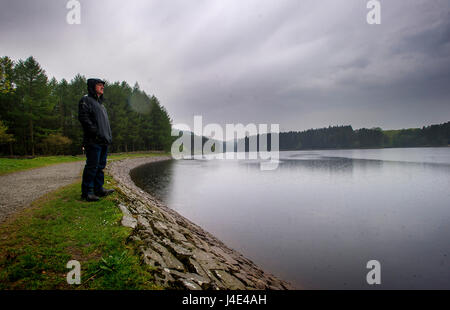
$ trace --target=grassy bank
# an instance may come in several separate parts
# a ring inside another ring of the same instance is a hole
[[[80,183],[75,183],[51,193],[34,202],[30,208],[26,209],[0,226],[0,289],[159,289],[152,280],[151,269],[140,262],[140,258],[135,252],[136,245],[126,243],[131,230],[120,225],[121,212],[117,206],[119,194],[115,193],[93,204],[80,200]],[[68,285],[65,277],[69,271],[66,267],[67,261],[76,259],[81,263],[81,285]],[[111,187],[113,181],[107,176],[107,187]]]
[[[45,156],[28,159],[2,158],[0,158],[0,175],[29,169],[42,167],[55,164],[78,161],[83,161],[86,159],[85,155],[79,155],[77,156]],[[119,154],[112,154],[108,155],[108,160],[117,160],[132,157],[153,156],[162,155],[162,153],[121,153]]]

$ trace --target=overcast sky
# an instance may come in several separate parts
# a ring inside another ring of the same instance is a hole
[[[34,55],[50,77],[71,79],[78,73],[90,77],[100,77],[111,82],[124,80],[132,85],[137,81],[143,90],[158,97],[176,123],[192,124],[194,115],[203,115],[203,123],[278,123],[282,131],[315,128],[331,125],[351,125],[355,128],[380,126],[385,129],[416,127],[450,120],[450,0],[397,0],[381,1],[381,25],[370,25],[366,23],[367,0],[163,0],[143,1],[81,0],[81,25],[66,24],[66,0],[0,0],[0,56],[8,55],[15,60]]]

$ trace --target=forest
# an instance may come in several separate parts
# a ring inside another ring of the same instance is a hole
[[[330,126],[325,128],[313,129],[302,131],[279,132],[279,151],[327,149],[391,148],[414,147],[438,147],[450,145],[450,122],[445,123],[437,125],[425,126],[421,128],[415,128],[395,130],[383,130],[380,128],[363,128],[354,130],[351,126]],[[242,139],[235,139],[232,144],[233,150],[227,149],[227,142],[222,142],[222,150],[230,152],[238,152],[245,146],[245,152],[249,152],[249,143],[250,139],[248,135]],[[267,150],[272,150],[271,143],[271,135],[261,135],[257,134],[255,138],[258,152],[260,139],[266,139],[267,143]],[[187,131],[183,133],[191,136],[191,154],[194,154],[194,133]],[[202,148],[209,139],[211,144],[220,143],[219,141],[202,136]],[[214,145],[210,150],[214,153]],[[207,154],[211,151],[206,150]]]
[[[25,60],[14,61],[8,56],[0,57],[0,155],[27,155],[31,156],[42,155],[73,155],[82,154],[82,128],[78,120],[78,102],[83,95],[87,94],[86,77],[78,74],[69,81],[63,79],[59,82],[54,78],[50,79],[35,58],[31,56]],[[106,82],[104,94],[105,99],[104,103],[109,116],[113,139],[109,152],[121,152],[159,150],[168,150],[173,140],[171,136],[171,120],[168,113],[155,95],[149,95],[139,87],[137,82],[133,87],[125,82]]]
[[[322,149],[369,148],[408,147],[447,146],[450,144],[450,121],[443,124],[435,125],[417,128],[394,130],[383,130],[380,128],[363,128],[355,130],[350,126],[329,126],[328,128],[314,129],[298,132],[293,131],[280,133],[279,141],[280,150]]]

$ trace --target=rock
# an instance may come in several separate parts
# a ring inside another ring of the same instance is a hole
[[[167,266],[164,260],[160,254],[153,250],[149,248],[145,249],[142,249],[143,254],[144,258],[144,262],[148,265],[150,265],[154,267],[163,267],[161,268],[167,267]]]
[[[131,240],[137,242],[141,241],[142,240],[139,236],[135,235],[131,235],[129,238],[129,240]]]
[[[228,270],[228,267],[224,264],[217,260],[215,256],[210,253],[197,249],[195,249],[192,253],[192,257],[196,260],[205,271],[208,270]]]
[[[205,277],[209,277],[209,276],[205,271],[200,265],[200,264],[193,259],[191,258],[190,257],[188,261],[191,268],[190,269],[199,275]]]
[[[171,283],[175,282],[175,280],[170,274],[170,273],[169,269],[165,268],[158,270],[160,271],[159,274],[161,277],[160,277],[157,275],[155,275],[155,279],[161,284],[165,286],[168,286],[170,282]]]
[[[151,247],[158,252],[160,253],[163,258],[167,267],[173,269],[184,271],[185,268],[183,264],[162,245],[154,241],[151,241]]]
[[[196,283],[201,286],[207,285],[211,283],[211,280],[207,278],[203,277],[193,273],[183,273],[173,270],[170,271],[171,275],[176,277],[181,278],[192,281]]]
[[[189,241],[195,246],[206,251],[206,252],[210,252],[210,248],[208,244],[203,240],[197,237],[193,234],[189,234],[188,237]]]
[[[155,233],[163,236],[168,237],[168,233],[167,232],[168,228],[165,224],[161,223],[163,222],[157,221],[156,220],[152,222],[152,225]]]
[[[140,203],[141,204],[138,204],[135,208],[137,214],[142,214],[146,215],[147,214],[151,214],[153,213],[151,209],[150,209],[144,205]]]
[[[185,258],[189,258],[191,255],[192,257],[192,251],[188,249],[187,249],[180,245],[178,245],[170,241],[170,240],[166,238],[162,240],[162,243],[167,247],[178,257]]]
[[[179,270],[184,271],[185,267],[184,266],[177,258],[167,251],[167,252],[164,256],[164,260],[166,263],[168,267]]]
[[[129,227],[133,229],[136,227],[137,223],[136,219],[132,216],[127,207],[123,204],[119,204],[119,207],[123,214],[122,221],[121,219],[121,224],[126,227]]]
[[[121,224],[126,227],[128,227],[134,229],[136,227],[137,223],[136,219],[132,218],[134,217],[127,216],[123,216],[122,221],[121,219]]]
[[[231,289],[227,287],[211,273],[209,276],[209,277],[211,280],[211,288],[217,290],[224,290]]]
[[[172,238],[180,243],[182,242],[186,242],[187,240],[183,234],[173,229],[169,229],[169,233],[172,237]]]
[[[140,235],[142,239],[146,240],[147,239],[155,239],[155,237],[156,237],[151,228],[149,228],[144,230],[140,230],[136,233]]]
[[[178,280],[188,289],[193,290],[202,290],[202,288],[198,285],[191,281],[186,279],[182,279]]]
[[[138,215],[137,220],[138,225],[141,225],[144,229],[148,229],[150,228],[151,230],[150,222],[149,224],[148,220],[141,215]]]
[[[220,280],[228,289],[235,290],[243,290],[245,289],[245,285],[235,277],[223,270],[215,270],[214,272]]]
[[[234,273],[233,275],[246,285],[252,287],[254,287],[255,286],[253,282],[244,274],[240,272],[238,273]]]
[[[263,290],[267,289],[267,286],[265,282],[260,279],[250,276],[249,277],[250,280],[258,290]]]
[[[212,246],[214,247],[211,247],[211,251],[218,256],[222,258],[226,263],[234,265],[236,265],[240,264],[222,249],[216,246]]]
[[[121,203],[120,202],[119,207],[123,215],[127,215],[131,216],[131,215],[130,211],[129,211],[127,206]]]

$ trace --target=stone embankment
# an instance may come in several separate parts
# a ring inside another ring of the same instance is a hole
[[[252,262],[239,253],[229,248],[219,240],[162,203],[136,186],[130,176],[130,171],[139,166],[152,162],[171,159],[168,157],[152,157],[127,159],[110,163],[107,169],[118,184],[121,200],[120,207],[123,213],[122,224],[129,227],[134,228],[130,238],[138,243],[140,253],[145,263],[155,268],[155,279],[162,286],[196,290],[207,289],[271,289],[275,290],[294,289],[291,285],[263,271]]]

